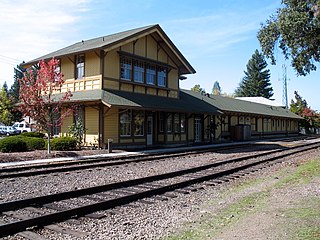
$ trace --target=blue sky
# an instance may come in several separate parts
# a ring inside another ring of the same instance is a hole
[[[79,41],[110,34],[134,28],[154,24],[159,24],[195,69],[197,73],[193,75],[189,75],[187,80],[180,82],[180,87],[188,89],[199,83],[207,92],[211,92],[214,81],[219,81],[223,93],[232,94],[244,75],[247,63],[256,49],[260,49],[256,36],[260,26],[280,6],[281,0],[161,0],[30,0],[26,1],[18,0],[0,0],[1,9],[0,22],[0,81],[1,87],[6,80],[9,86],[13,83],[13,67],[21,62],[30,60]],[[293,98],[293,93],[296,89],[313,109],[320,110],[320,104],[318,96],[320,87],[320,70],[312,73],[306,77],[297,77],[289,62],[284,61],[280,51],[276,51],[276,55],[278,62],[277,66],[267,65],[271,72],[271,81],[274,92],[273,98],[278,102],[282,102],[283,83],[280,81],[283,75],[282,64],[287,64],[288,90],[288,102]],[[320,68],[320,64],[316,65]]]

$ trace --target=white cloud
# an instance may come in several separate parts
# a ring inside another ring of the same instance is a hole
[[[0,30],[1,34],[0,43],[0,55],[20,60],[15,62],[11,60],[0,58],[0,87],[6,80],[10,85],[13,81],[13,67],[18,64],[23,60],[27,61],[45,54],[65,45],[67,40],[74,40],[77,33],[77,23],[81,21],[81,17],[87,10],[87,6],[90,0],[28,0],[30,1],[17,0],[13,1],[9,0],[0,0],[1,9],[0,20]]]
[[[242,12],[212,13],[208,15],[196,17],[173,20],[168,22],[168,31],[173,32],[175,37],[174,41],[180,46],[188,46],[190,53],[189,57],[203,56],[212,53],[216,53],[224,51],[237,43],[242,42],[254,37],[260,25],[259,15],[261,14],[261,10],[247,14]]]

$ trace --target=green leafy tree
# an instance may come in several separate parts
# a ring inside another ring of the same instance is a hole
[[[221,89],[220,85],[218,81],[215,81],[214,86],[213,84],[212,94],[215,95],[221,95]]]
[[[244,71],[245,75],[239,85],[235,92],[235,96],[240,97],[255,97],[259,96],[264,97],[268,99],[273,96],[273,89],[270,82],[270,70],[266,68],[267,64],[262,54],[256,49],[251,59],[248,62],[247,66],[247,71]]]
[[[76,139],[77,143],[77,147],[80,147],[83,141],[85,132],[86,132],[86,128],[84,126],[83,120],[79,118],[78,119],[77,121],[76,121],[69,127],[68,132],[72,137]]]
[[[320,59],[320,0],[282,0],[283,7],[278,9],[276,13],[269,18],[261,27],[257,36],[263,51],[264,55],[271,59],[272,64],[276,64],[275,53],[275,48],[279,47],[287,60],[291,57],[291,64],[298,74],[304,76],[317,69],[316,68],[315,62],[319,63]]]
[[[19,94],[20,88],[19,79],[23,79],[23,75],[26,70],[22,66],[18,65],[16,66],[18,67],[14,68],[14,82],[11,86],[10,90],[9,91],[9,96],[14,105],[16,105],[19,101]],[[14,107],[11,112],[13,114],[14,122],[21,121],[23,116],[22,112],[16,107]]]
[[[201,88],[200,84],[196,84],[195,86],[190,89],[195,92],[205,93],[205,89]]]
[[[297,91],[294,92],[295,98],[295,100],[291,100],[290,109],[292,112],[304,118],[300,123],[301,127],[305,128],[307,133],[310,133],[310,128],[316,128],[320,126],[320,114],[313,110],[308,106],[307,101],[300,96]]]
[[[12,115],[13,104],[9,97],[8,92],[7,84],[5,82],[0,91],[0,122],[1,122],[6,125],[12,125],[13,121],[13,113]]]
[[[63,74],[57,70],[60,62],[54,58],[47,62],[43,60],[39,61],[38,67],[30,68],[19,81],[20,87],[19,98],[20,96],[19,110],[23,112],[24,116],[28,116],[35,121],[39,128],[46,131],[48,135],[48,155],[51,151],[50,146],[50,137],[53,127],[61,126],[63,119],[72,113],[72,108],[67,108],[62,114],[62,105],[72,97],[72,93],[68,91],[64,93],[59,97],[55,96],[55,92],[59,91],[64,83]]]

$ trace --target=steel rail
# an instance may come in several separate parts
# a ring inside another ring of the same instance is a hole
[[[5,236],[19,232],[34,226],[41,227],[52,223],[62,221],[77,216],[82,216],[103,209],[108,209],[135,201],[140,199],[157,195],[180,188],[195,184],[201,182],[210,180],[219,177],[232,174],[261,164],[283,158],[291,155],[319,147],[319,143],[313,143],[301,150],[302,146],[296,147],[297,149],[293,151],[259,161],[247,164],[226,170],[224,170],[214,173],[190,179],[176,183],[166,185],[161,187],[140,192],[121,197],[92,204],[55,213],[49,214],[34,218],[1,225],[0,226],[0,236]],[[120,188],[139,185],[148,182],[161,180],[166,175],[171,178],[173,173],[169,173],[160,175],[143,178],[145,181],[141,179],[131,180],[114,184],[120,184]],[[176,176],[184,175],[188,173],[197,172],[207,170],[209,165],[211,165],[211,168],[219,163],[207,165],[202,170],[201,167],[192,168],[196,171],[190,171],[190,169],[174,172],[175,173],[180,172],[181,174]],[[246,157],[242,157],[234,160],[228,160],[229,164],[231,162],[239,161],[239,159],[246,160]],[[134,184],[129,184],[130,181],[137,182]],[[275,151],[272,153],[277,153],[280,151]],[[257,156],[252,156],[249,158],[254,158]],[[1,206],[4,206],[8,203],[5,203]],[[158,176],[162,176],[159,180]],[[75,196],[68,196],[71,198]],[[22,205],[19,209],[24,207]],[[293,150],[291,148],[287,150]]]
[[[148,154],[147,156],[141,155],[128,156],[119,158],[110,158],[103,157],[95,159],[80,160],[76,162],[67,162],[40,164],[30,166],[14,167],[4,168],[0,169],[0,179],[22,177],[34,176],[44,174],[48,174],[52,173],[73,171],[93,168],[113,166],[135,163],[143,162],[160,160],[165,159],[169,157],[179,157],[188,155],[192,154],[194,155],[208,152],[216,150],[224,150],[232,148],[237,148],[246,146],[250,146],[253,144],[246,144],[244,145],[238,145],[230,147],[212,148],[190,151],[185,151],[176,153],[156,155],[157,153]],[[37,170],[40,168],[46,168],[44,169]]]

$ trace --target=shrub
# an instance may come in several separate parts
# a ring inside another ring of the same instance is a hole
[[[21,137],[17,136],[9,136],[11,137],[7,137],[0,140],[0,151],[3,152],[22,152],[27,151],[27,145],[25,141]]]
[[[29,150],[37,150],[44,149],[45,147],[45,140],[41,138],[33,137],[23,137],[22,135],[21,139],[26,142],[27,148]]]
[[[27,137],[40,138],[44,138],[45,134],[44,133],[36,132],[24,132],[20,134],[22,135],[21,136]]]
[[[62,151],[75,149],[77,145],[77,140],[75,138],[71,137],[58,137],[60,138],[55,138],[51,140],[51,149],[54,150]]]

